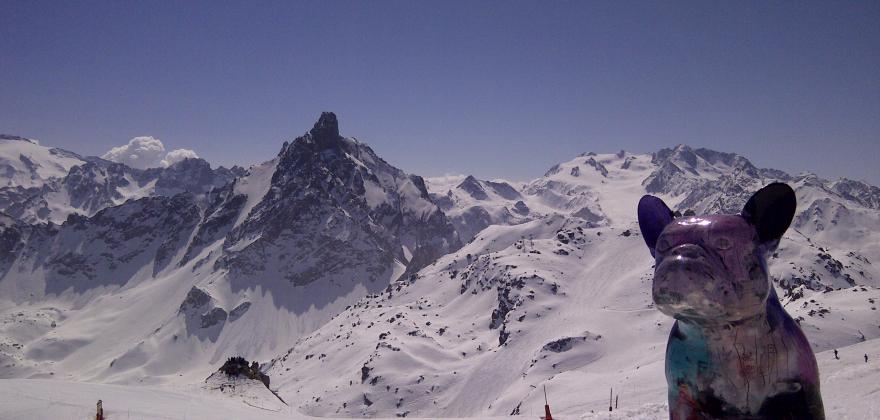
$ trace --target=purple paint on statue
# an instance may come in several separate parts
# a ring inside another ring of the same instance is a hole
[[[670,417],[674,419],[824,419],[815,357],[802,331],[782,307],[768,278],[766,255],[775,248],[793,218],[796,205],[794,192],[786,184],[771,184],[753,195],[740,215],[718,215],[676,218],[661,199],[650,196],[643,197],[638,207],[639,223],[643,236],[656,262],[653,289],[654,301],[660,311],[676,319],[667,346],[666,372],[669,395]]]

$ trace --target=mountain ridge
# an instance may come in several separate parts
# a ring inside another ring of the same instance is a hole
[[[425,178],[404,172],[383,160],[367,144],[340,135],[336,114],[323,112],[311,129],[283,145],[272,159],[246,169],[214,170],[203,160],[187,160],[168,168],[140,171],[104,161],[75,161],[37,148],[41,165],[62,175],[25,179],[35,185],[0,187],[8,207],[30,209],[0,216],[0,377],[57,378],[111,383],[168,385],[200,383],[231,355],[262,361],[279,396],[302,412],[321,416],[421,415],[506,415],[538,402],[540,385],[575,388],[585,383],[608,383],[648,399],[662,394],[662,349],[670,322],[653,309],[649,296],[651,260],[638,233],[634,204],[646,192],[660,196],[679,213],[739,212],[749,195],[768,182],[785,181],[795,189],[799,202],[794,222],[770,261],[770,273],[785,303],[819,351],[880,337],[874,322],[880,282],[880,210],[880,190],[868,184],[757,168],[744,156],[679,145],[650,154],[585,153],[555,165],[542,176],[526,183],[481,180],[472,176]],[[582,398],[559,401],[566,413],[581,413],[599,406],[608,395],[597,387]],[[44,223],[35,210],[60,203],[75,209],[57,223]],[[150,179],[150,191],[141,196],[119,193],[124,180],[138,186],[136,175]],[[44,192],[29,200],[8,191],[76,191],[64,201]]]

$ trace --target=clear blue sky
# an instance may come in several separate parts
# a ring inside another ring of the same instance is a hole
[[[0,1],[0,132],[42,139],[42,143],[97,155],[136,136],[149,135],[162,139],[167,148],[190,148],[213,163],[228,165],[261,162],[275,156],[282,142],[306,132],[322,110],[337,112],[343,135],[359,137],[392,164],[417,174],[472,173],[482,178],[534,179],[555,163],[585,151],[612,152],[623,149],[644,153],[681,143],[744,154],[759,165],[795,172],[808,169],[828,178],[843,176],[880,183],[880,2],[696,2],[654,1],[494,2],[356,1],[352,2],[42,1]]]

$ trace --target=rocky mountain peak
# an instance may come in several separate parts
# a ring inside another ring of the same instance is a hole
[[[404,268],[416,270],[459,245],[453,228],[444,215],[430,200],[423,179],[410,175],[384,161],[367,145],[339,135],[337,118],[334,113],[324,112],[309,132],[285,145],[266,175],[256,175],[242,183],[264,185],[266,191],[243,210],[229,208],[230,212],[244,211],[242,220],[227,232],[223,255],[214,267],[229,269],[235,278],[261,279],[266,271],[276,274],[279,287],[321,287],[334,281],[351,285],[358,284],[378,285],[390,278],[398,264]],[[286,250],[283,259],[297,258],[300,264],[271,268],[279,257],[265,249]]]
[[[698,157],[692,148],[684,144],[679,144],[673,148],[665,148],[653,154],[652,159],[652,163],[660,165],[666,161],[672,161],[672,160],[685,163],[685,166],[696,167],[698,162]]]
[[[309,134],[316,139],[329,138],[333,139],[339,137],[339,131],[337,117],[333,112],[322,112],[322,113],[318,120],[310,131]]]
[[[735,153],[721,152],[704,148],[692,148],[688,145],[680,144],[672,148],[662,149],[652,155],[652,163],[660,165],[671,163],[679,168],[696,176],[703,176],[704,172],[715,173],[725,173],[732,170],[747,171],[750,176],[757,177],[761,171],[772,171],[758,169],[746,158]],[[775,176],[786,176],[781,171],[774,171]]]
[[[456,187],[465,191],[475,199],[480,200],[485,200],[489,198],[486,192],[483,187],[477,179],[471,175],[469,175]]]
[[[352,149],[353,140],[345,139],[339,134],[338,121],[336,115],[332,112],[323,112],[312,128],[305,135],[298,137],[290,142],[285,141],[278,155],[283,160],[287,160],[292,157],[288,155],[295,155],[305,153],[309,154],[320,153],[326,150],[337,151]]]

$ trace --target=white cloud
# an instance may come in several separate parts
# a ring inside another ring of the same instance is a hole
[[[193,150],[189,149],[176,149],[167,153],[164,158],[161,162],[161,166],[166,167],[170,166],[185,159],[190,158],[198,158],[198,156]]]
[[[198,157],[193,150],[185,149],[177,149],[167,153],[163,144],[160,140],[150,136],[142,136],[133,138],[125,145],[114,147],[103,155],[102,158],[115,162],[122,163],[134,168],[141,169],[156,167],[166,167],[187,158],[194,158]]]

